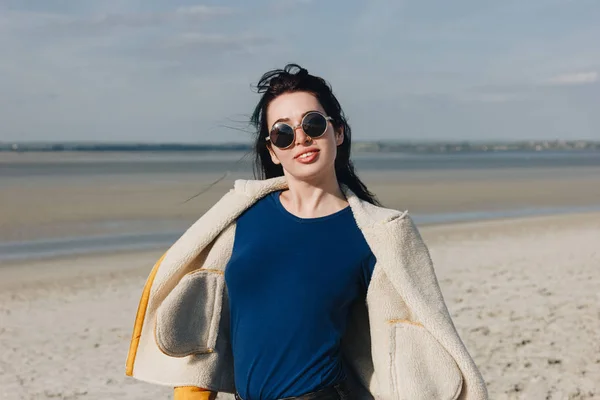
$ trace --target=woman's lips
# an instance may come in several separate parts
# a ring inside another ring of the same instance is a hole
[[[307,164],[313,162],[317,157],[319,152],[318,150],[314,150],[309,152],[304,153],[297,157],[295,159],[301,163]]]

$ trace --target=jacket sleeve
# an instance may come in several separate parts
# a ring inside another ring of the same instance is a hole
[[[217,393],[210,390],[192,386],[182,386],[174,388],[174,400],[215,400]]]

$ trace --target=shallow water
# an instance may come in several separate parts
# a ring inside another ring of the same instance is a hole
[[[131,251],[157,249],[164,248],[165,250],[181,236],[187,226],[183,227],[179,230],[160,230],[161,223],[154,221],[147,221],[148,230],[123,234],[99,235],[80,237],[70,237],[13,242],[0,242],[0,261],[6,261],[25,260],[64,256],[70,256],[97,253],[109,253],[117,251]],[[588,212],[600,212],[600,205],[595,206],[573,207],[526,208],[488,211],[421,214],[410,215],[417,225],[428,225],[500,219]]]
[[[223,154],[207,153],[128,154],[116,155],[92,154],[85,158],[61,157],[61,153],[56,153],[56,160],[45,156],[40,160],[27,156],[21,161],[0,164],[0,181],[10,178],[27,179],[35,177],[95,177],[105,175],[124,175],[203,174],[216,174],[228,172],[245,173],[252,170],[252,156],[242,153],[227,153]],[[351,157],[358,171],[407,171],[428,170],[469,169],[545,168],[600,167],[600,152],[559,152],[555,153],[517,152],[495,153],[423,154],[379,153],[359,153]]]
[[[251,159],[240,153],[101,154],[84,155],[78,154],[63,155],[43,154],[39,159],[29,154],[15,161],[0,163],[0,187],[7,191],[15,187],[40,186],[42,196],[46,187],[82,182],[100,186],[113,182],[149,182],[159,189],[173,181],[182,182],[210,181],[226,171],[234,171],[233,176],[251,177]],[[367,181],[386,183],[390,178],[395,181],[424,183],[454,181],[458,179],[468,179],[474,182],[499,182],[505,180],[515,181],[526,175],[532,181],[557,177],[568,179],[588,177],[592,183],[600,170],[600,153],[502,153],[437,155],[369,154],[362,153],[354,157],[356,168]],[[157,215],[155,219],[121,220],[116,218],[87,222],[85,214],[79,223],[86,224],[85,236],[76,236],[76,230],[58,237],[19,241],[0,241],[0,261],[16,260],[106,252],[166,248],[176,240],[193,221],[183,218],[176,220]],[[576,203],[536,208],[535,203],[494,205],[485,204],[468,211],[458,209],[449,211],[440,207],[426,213],[410,213],[416,223],[420,225],[595,211],[600,211],[600,205],[594,198]],[[475,190],[480,186],[476,183]]]

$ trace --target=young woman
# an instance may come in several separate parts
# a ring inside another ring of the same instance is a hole
[[[127,375],[146,381],[175,387],[175,400],[214,398],[217,392],[233,393],[243,400],[308,399],[487,399],[487,391],[481,375],[457,333],[443,299],[427,249],[408,213],[381,207],[355,173],[350,159],[351,131],[342,110],[328,83],[295,64],[263,74],[258,86],[262,96],[251,119],[257,130],[255,149],[259,180],[240,180],[174,244],[156,264],[144,288],[135,323],[127,365]]]

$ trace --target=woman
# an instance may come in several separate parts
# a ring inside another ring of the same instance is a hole
[[[351,131],[340,105],[326,82],[294,64],[263,74],[258,86],[262,96],[251,119],[257,129],[255,152],[261,180],[240,180],[174,244],[156,264],[147,281],[138,310],[127,365],[127,374],[141,380],[175,387],[175,400],[213,398],[217,392],[233,393],[244,400],[293,398],[308,399],[488,399],[481,375],[457,333],[444,303],[427,249],[408,213],[382,208],[354,172],[350,159]]]

